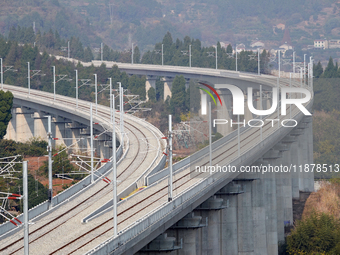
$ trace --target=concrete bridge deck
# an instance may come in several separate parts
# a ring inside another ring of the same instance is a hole
[[[108,184],[100,179],[96,182],[88,187],[69,201],[57,206],[52,212],[47,211],[43,215],[36,219],[32,219],[35,225],[30,225],[30,249],[33,254],[46,254],[46,250],[41,249],[41,247],[53,247],[53,245],[60,245],[65,241],[62,237],[69,240],[73,237],[78,237],[87,229],[86,225],[80,224],[80,220],[88,214],[108,201],[112,199],[112,184]],[[125,115],[124,123],[125,129],[125,147],[124,156],[121,160],[117,168],[118,178],[118,194],[120,194],[138,180],[148,170],[152,170],[160,161],[163,157],[162,152],[165,148],[164,142],[160,139],[163,135],[157,130],[149,124],[133,116]],[[27,89],[13,86],[5,85],[4,89],[9,90],[13,93],[15,99],[14,104],[23,104],[30,107],[42,108],[48,113],[48,107],[56,108],[59,115],[69,114],[81,116],[87,120],[89,117],[89,102],[78,100],[79,108],[75,111],[75,100],[67,97],[57,96],[55,102],[53,102],[53,94],[44,92],[31,90],[31,94],[28,98]],[[23,245],[22,231],[13,230],[14,234],[6,238],[2,238],[0,252],[6,254],[21,254]],[[109,108],[98,105],[98,116],[93,117],[95,122],[101,122],[110,130],[110,112]],[[105,176],[112,180],[112,173],[110,170]],[[61,243],[57,242],[56,236],[60,236]],[[116,113],[116,123],[120,120]]]
[[[200,173],[196,175],[189,168],[190,163],[201,166],[209,164],[206,147],[202,152],[198,152],[199,157],[194,155],[177,169],[174,175],[174,198],[172,202],[167,201],[168,180],[166,176],[160,179],[142,191],[119,203],[118,210],[118,237],[112,239],[113,233],[111,211],[94,218],[87,223],[81,223],[71,219],[69,227],[55,228],[48,233],[36,235],[37,240],[31,243],[31,248],[39,254],[41,245],[48,245],[51,249],[50,254],[84,254],[131,254],[137,252],[143,247],[165,231],[212,196],[217,193],[230,182],[257,180],[262,181],[266,190],[259,195],[267,195],[266,205],[260,205],[263,198],[256,197],[257,192],[249,194],[249,187],[256,187],[244,185],[248,189],[245,196],[240,196],[238,209],[240,214],[231,220],[236,222],[241,232],[236,231],[232,237],[238,247],[226,254],[277,254],[278,232],[283,232],[283,228],[277,226],[275,222],[283,222],[283,216],[279,219],[275,216],[277,207],[276,198],[282,198],[282,188],[277,186],[273,176],[243,175],[239,172],[218,174]],[[259,128],[248,128],[242,131],[240,139],[240,157],[238,153],[235,132],[219,141],[215,142],[213,152],[213,164],[236,166],[238,170],[241,165],[252,165],[266,160],[270,161],[281,157],[283,149],[274,147],[284,142],[293,143],[302,132],[297,128],[272,127],[269,121],[263,128],[263,137],[261,141]],[[288,86],[288,81],[282,81],[278,85],[276,79],[269,76],[258,76],[218,70],[204,70],[200,68],[188,70],[190,76],[195,79],[219,83],[229,82],[243,88],[250,86],[258,88],[261,84],[268,88],[280,86]],[[308,176],[298,173],[291,173],[286,179],[292,180],[286,187],[293,193],[302,189],[310,190],[313,176]],[[311,153],[305,147],[312,146],[309,139],[299,153],[296,145],[289,155],[284,158],[284,164],[309,162]],[[202,254],[220,254],[223,246],[225,252],[228,247],[234,247],[226,236],[214,238],[210,236],[211,242],[207,244]],[[144,74],[149,74],[150,69],[158,69],[163,72],[156,74],[157,70],[152,75],[166,76],[169,68],[177,71],[167,75],[174,75],[183,71],[183,67],[148,67]],[[261,215],[257,215],[259,219],[248,219],[243,213],[251,214],[252,210],[242,211],[241,205],[251,207],[253,202],[256,209],[264,211]],[[295,107],[291,107],[292,118],[302,124],[311,122]],[[260,231],[265,237],[265,243],[253,235],[252,228],[255,232]],[[287,117],[275,114],[266,118],[274,118],[287,119]],[[88,216],[89,210],[80,214],[81,218]],[[9,254],[17,251],[13,247],[8,247]],[[286,205],[280,209],[290,211],[289,205]],[[305,105],[311,109],[313,99]],[[296,160],[300,152],[304,160]],[[133,69],[135,65],[129,65],[129,73]],[[295,180],[301,181],[296,185],[291,183]],[[208,226],[210,231],[217,224]],[[293,86],[300,87],[299,83],[294,82]],[[71,231],[75,232],[74,236],[67,234]],[[79,231],[70,226],[78,226]],[[306,137],[310,137],[309,129]],[[300,141],[297,146],[302,146]],[[137,68],[143,69],[141,65]]]

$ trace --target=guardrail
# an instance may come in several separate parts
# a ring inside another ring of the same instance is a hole
[[[157,228],[157,223],[164,224],[168,218],[169,219],[185,207],[187,203],[191,204],[207,193],[215,187],[224,183],[227,179],[234,178],[231,174],[218,175],[221,177],[216,179],[217,173],[199,181],[194,185],[183,191],[179,194],[170,202],[164,203],[147,214],[145,216],[119,232],[119,235],[115,238],[110,238],[85,254],[93,254],[100,255],[109,254],[138,235],[142,235],[145,237]],[[249,148],[242,152],[240,156],[231,160],[227,163],[238,167],[250,160],[254,160],[274,146],[279,141],[295,128],[284,128],[281,126],[270,133],[260,142],[255,143]],[[156,181],[166,177],[166,169],[147,178],[154,185],[156,185]],[[295,109],[291,116],[298,121],[302,119],[304,115]],[[178,163],[177,171],[181,166],[184,167],[186,162],[187,164],[190,159],[185,159]],[[204,148],[196,154],[199,155],[203,155],[207,152],[208,148]],[[307,108],[311,109],[313,101],[313,97],[306,107]],[[226,141],[223,138],[219,140],[221,144]],[[236,134],[233,135],[235,138]]]
[[[52,198],[53,209],[48,210],[48,201],[43,202],[29,210],[29,220],[35,219],[45,216],[45,213],[51,213],[60,205],[64,202],[72,200],[79,192],[81,192],[91,184],[91,177],[87,175],[87,177],[58,194]],[[155,165],[155,169],[159,170],[163,168],[166,160],[166,156],[158,157],[160,152],[166,147],[166,142],[162,139],[162,144],[159,142],[157,157],[154,159],[146,171],[133,183],[124,192],[120,193],[121,197],[127,195],[137,188],[137,181],[143,178],[143,174],[149,171],[153,169],[152,166]],[[44,103],[49,106],[58,107],[58,109],[66,111],[83,117],[85,115],[89,117],[89,113],[80,108],[77,109],[65,108],[74,106],[68,103],[59,104],[58,99],[70,100],[70,98],[62,95],[57,95],[56,97],[57,101],[51,105],[50,101],[44,99],[39,101],[40,103]],[[158,129],[151,124],[134,116],[129,115],[125,115],[125,118],[129,119],[135,122],[143,122],[143,127],[148,128],[154,135],[157,140],[157,134],[160,138],[164,136]],[[125,150],[123,151],[122,145],[119,146],[117,152],[117,166],[124,159],[129,149],[129,140],[128,136],[125,136]],[[0,225],[0,236],[10,235],[10,232],[20,230],[8,221]],[[100,175],[106,175],[112,168],[110,163],[106,163],[96,171],[94,177],[95,183],[101,178],[96,175],[97,172]],[[19,96],[19,100],[34,102],[34,96],[27,97],[27,89],[14,86],[22,91],[18,92],[24,94]],[[112,129],[111,124],[101,116],[94,116],[94,121],[102,123],[107,130]],[[122,135],[116,126],[117,139],[122,142]],[[33,90],[43,98],[45,92]],[[17,218],[23,222],[23,214],[20,214]],[[98,108],[107,109],[98,104]],[[106,135],[111,136],[111,132]],[[160,160],[156,161],[157,158]]]
[[[91,177],[87,176],[82,180],[63,191],[52,198],[52,203],[54,206],[50,211],[48,208],[48,201],[43,202],[36,206],[30,209],[29,212],[28,219],[31,220],[44,213],[47,212],[49,213],[56,209],[56,206],[62,204],[63,202],[71,200],[75,195],[83,190],[90,185]],[[20,228],[18,228],[9,222],[6,222],[0,225],[0,236],[7,234],[11,231]],[[105,175],[111,168],[110,164],[106,163],[106,164],[99,168],[95,173],[100,173],[100,175]],[[116,152],[116,157],[120,160],[116,163],[119,164],[124,157],[122,157],[123,151],[121,144]],[[20,100],[25,100],[32,101],[32,98],[20,97],[19,96]],[[20,214],[17,218],[23,222],[23,214]],[[121,140],[121,133],[117,132],[118,136],[117,138]],[[95,174],[94,177],[95,183],[99,177]],[[43,100],[50,106],[50,102],[46,100]],[[44,92],[38,92],[43,96]],[[89,114],[87,113],[83,111],[83,114]],[[57,106],[57,103],[52,106]],[[79,113],[83,110],[78,110]],[[109,125],[106,122],[105,125]],[[105,127],[109,129],[109,126]]]

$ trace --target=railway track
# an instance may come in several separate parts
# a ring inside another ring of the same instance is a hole
[[[54,245],[49,246],[49,254],[83,254],[92,249],[99,244],[104,242],[109,238],[113,236],[113,218],[111,212],[108,212],[83,225],[78,222],[79,226],[86,225],[86,230],[77,235],[72,236],[72,238],[64,239],[59,241]],[[167,178],[165,178],[131,197],[126,201],[118,204],[118,224],[119,230],[123,230],[130,225],[146,216],[151,211],[163,204],[167,202],[168,183]],[[199,182],[210,176],[209,173],[192,173],[187,165],[182,171],[178,171],[174,174],[173,191],[174,198],[178,195]],[[237,139],[235,138],[229,141],[228,146],[222,145],[214,150],[213,165],[225,165],[229,163],[234,159],[238,157]],[[250,143],[260,138],[259,129],[254,128],[250,128],[241,133],[240,147],[242,151],[250,149],[255,143]],[[271,122],[266,122],[262,129],[263,135],[263,139],[273,133],[274,129]],[[52,231],[43,236],[39,239],[46,239],[39,242],[40,246],[49,243],[49,240],[53,240]],[[195,164],[201,166],[205,166],[209,164],[208,156],[198,159]],[[9,254],[20,254],[20,248],[14,251],[12,249]],[[293,107],[292,112],[292,117],[298,113],[298,109]],[[38,250],[34,246],[39,245],[33,242],[31,246],[36,251]],[[276,118],[277,114],[275,113],[267,118]],[[281,116],[279,116],[281,120],[288,119]],[[42,251],[34,254],[44,254]]]
[[[59,229],[69,222],[73,218],[77,217],[82,213],[84,209],[88,209],[90,203],[92,206],[92,210],[111,199],[112,199],[112,186],[103,182],[99,183],[100,189],[92,187],[90,193],[94,192],[89,196],[82,194],[75,205],[65,211],[63,209],[58,211],[64,211],[59,214],[34,230],[30,232],[30,244],[38,241],[41,237]],[[127,155],[128,160],[128,165],[123,167],[118,167],[118,177],[121,181],[118,185],[118,194],[126,186],[130,184],[134,179],[130,177],[138,166],[141,167],[146,167],[147,165],[143,164],[150,153],[149,152],[149,141],[150,137],[145,136],[145,130],[141,131],[142,127],[131,123],[128,119],[124,124],[130,138],[129,139],[130,145],[133,145],[133,149],[130,150],[132,155]],[[23,237],[15,238],[11,237],[12,241],[6,244],[6,240],[1,241],[2,244],[0,249],[0,253],[9,254],[13,254],[21,250],[23,242]],[[79,110],[89,111],[89,106],[84,103],[79,103],[78,105]],[[110,118],[109,113],[106,111],[98,109],[98,114],[103,117]],[[23,89],[11,87],[11,91],[21,93]],[[31,91],[31,97],[38,96],[40,94]],[[8,252],[13,248],[19,244],[20,247],[12,252]],[[70,103],[69,101],[61,100],[57,101],[64,103]],[[53,96],[47,96],[46,99],[53,100]],[[142,144],[139,139],[144,139]],[[142,149],[144,153],[139,153]],[[124,187],[120,188],[124,183]]]

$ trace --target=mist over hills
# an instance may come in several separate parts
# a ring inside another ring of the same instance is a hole
[[[174,38],[182,38],[187,35],[201,40],[204,45],[211,45],[218,41],[234,43],[242,42],[246,44],[257,38],[265,42],[270,47],[278,46],[283,37],[282,26],[276,26],[282,24],[289,28],[293,46],[312,44],[313,40],[321,37],[334,38],[340,37],[340,18],[338,17],[340,5],[336,0],[294,0],[281,1],[277,0],[240,0],[236,1],[226,0],[199,0],[195,1],[183,0],[83,0],[3,0],[0,10],[0,32],[6,34],[12,25],[31,26],[35,20],[36,28],[42,31],[57,30],[61,37],[68,38],[72,36],[79,37],[85,46],[99,47],[101,41],[113,48],[122,50],[130,48],[132,42],[138,45],[141,50],[151,49],[155,43],[161,41],[168,30]]]

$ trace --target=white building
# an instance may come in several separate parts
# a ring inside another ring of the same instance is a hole
[[[317,39],[319,40],[314,40],[314,48],[321,49],[327,49],[328,47],[328,41],[326,40]]]

